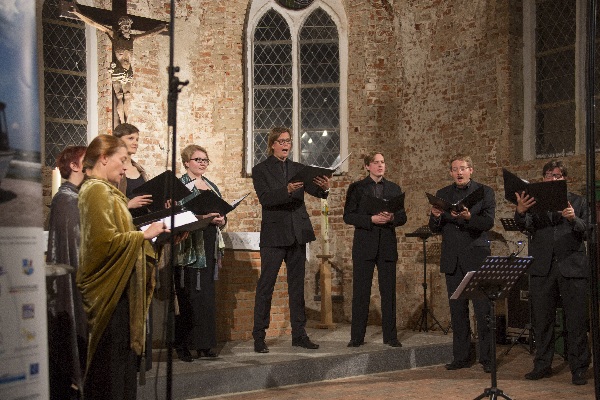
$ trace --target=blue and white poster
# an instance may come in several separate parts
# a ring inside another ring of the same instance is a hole
[[[48,382],[46,290],[43,233],[43,212],[41,178],[41,166],[34,163],[33,168],[35,174],[19,174],[19,168],[32,169],[31,161],[25,162],[19,159],[22,154],[40,154],[40,126],[38,97],[37,64],[36,0],[0,0],[0,107],[0,399],[6,400],[21,399],[47,399],[49,391]]]
[[[38,250],[43,239],[43,230],[34,228],[0,228],[0,398],[4,400],[21,399],[47,399],[49,391],[48,382],[46,302],[45,291],[45,263]]]

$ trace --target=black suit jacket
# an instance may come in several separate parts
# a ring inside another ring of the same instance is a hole
[[[395,228],[405,224],[407,220],[405,209],[398,210],[394,215],[394,220],[390,223],[383,225],[372,224],[371,215],[364,210],[364,201],[361,205],[361,198],[366,195],[374,196],[373,187],[374,181],[368,176],[364,179],[353,183],[349,186],[346,199],[343,218],[345,223],[355,226],[352,254],[353,259],[374,259],[378,253],[387,260],[394,261],[398,260],[397,245],[397,240],[395,232]],[[396,184],[382,178],[383,188],[383,199],[389,199],[401,194],[401,188]]]
[[[455,183],[439,190],[435,195],[453,203],[460,200],[480,187],[484,186],[484,198],[469,209],[472,217],[468,221],[453,218],[449,212],[444,212],[438,220],[430,214],[429,226],[432,232],[442,232],[442,246],[440,266],[440,271],[444,273],[454,273],[457,265],[461,265],[463,272],[476,270],[490,253],[490,244],[486,233],[494,226],[495,210],[496,206],[494,192],[490,187],[471,181],[467,189],[457,190]]]
[[[287,182],[283,174],[280,161],[275,156],[269,156],[266,160],[256,165],[252,171],[253,184],[262,208],[262,215],[260,241],[260,247],[276,247],[289,246],[295,243],[304,244],[316,239],[304,202],[304,195],[305,191],[313,196],[326,199],[329,194],[316,185],[310,184],[289,194],[287,190]],[[302,164],[288,160],[288,171],[287,176],[291,177],[305,166]]]
[[[523,229],[530,233],[529,254],[535,258],[528,272],[534,276],[547,276],[551,268],[554,257],[561,274],[566,277],[588,277],[589,272],[584,241],[586,237],[587,206],[586,200],[582,197],[572,193],[568,193],[568,200],[573,207],[576,215],[575,219],[571,222],[564,218],[557,212],[551,216],[547,213],[535,213],[528,212],[523,215],[515,212],[515,221]]]

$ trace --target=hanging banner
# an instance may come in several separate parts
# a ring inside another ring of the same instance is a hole
[[[38,95],[37,64],[36,0],[0,0],[0,108],[0,399],[6,400],[21,399],[45,399],[49,398],[47,327],[44,248],[41,167],[36,162],[25,161],[23,155],[39,155],[41,151]]]

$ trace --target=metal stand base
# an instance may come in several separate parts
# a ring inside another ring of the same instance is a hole
[[[508,354],[513,347],[518,344],[522,346],[527,350],[529,354],[533,354],[533,350],[534,348],[533,343],[532,326],[529,322],[518,334],[517,338],[513,339],[511,344],[509,348],[504,352],[504,355],[508,355]],[[526,329],[528,332],[528,341],[529,345],[527,347],[524,343],[520,342],[520,339],[525,336]]]
[[[497,372],[496,349],[496,321],[495,302],[498,298],[498,294],[488,293],[490,305],[489,327],[491,334],[491,347],[492,345],[491,354],[491,388],[486,388],[482,394],[474,399],[478,400],[486,398],[493,399],[497,399],[500,397],[508,400],[512,400],[511,398],[504,394],[502,390],[497,387]]]
[[[406,235],[408,237],[418,237],[422,240],[423,250],[423,280],[422,284],[423,290],[423,303],[421,315],[417,325],[419,328],[419,332],[423,331],[428,332],[429,330],[437,325],[445,335],[448,333],[448,329],[444,329],[431,310],[428,306],[427,293],[427,253],[426,244],[427,240],[432,234],[428,227],[421,227],[414,232]],[[433,322],[430,326],[428,322],[428,317],[432,318]],[[416,330],[416,326],[415,328],[412,330]]]
[[[503,398],[508,400],[512,400],[509,396],[505,395],[501,389],[493,387],[494,388],[486,388],[482,394],[475,399],[476,400],[480,400],[485,398],[494,399]]]
[[[437,325],[441,330],[445,334],[449,333],[447,329],[444,329],[431,310],[427,307],[427,302],[425,299],[422,309],[421,316],[418,323],[419,328],[419,332],[423,331],[427,332]],[[430,326],[428,323],[428,315],[434,321]]]

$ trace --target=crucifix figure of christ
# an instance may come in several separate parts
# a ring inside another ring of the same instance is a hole
[[[127,14],[127,0],[112,0],[112,10],[99,9],[79,4],[75,1],[62,0],[60,4],[61,16],[66,17],[77,18],[103,32],[108,36],[112,44],[112,61],[109,70],[111,77],[114,94],[114,108],[117,112],[117,120],[114,125],[128,121],[131,100],[133,96],[131,92],[133,79],[133,71],[131,63],[134,41],[142,37],[162,32],[168,28],[168,23],[161,21]],[[137,31],[142,33],[132,34],[132,28],[134,24]]]

